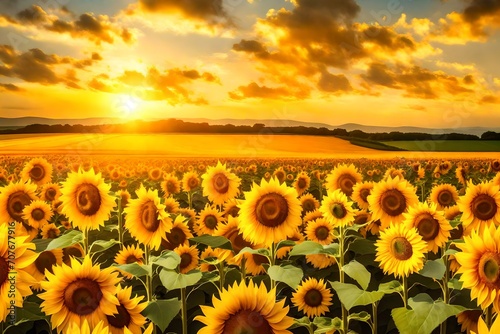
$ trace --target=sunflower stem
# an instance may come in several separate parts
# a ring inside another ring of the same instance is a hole
[[[150,276],[150,274],[146,275],[146,288],[147,302],[150,303],[153,299],[153,291],[152,276],[152,272]],[[145,244],[145,249],[144,264],[149,267],[150,261],[150,255],[151,251],[149,246]],[[157,334],[155,325],[153,328],[153,334]]]
[[[378,302],[374,302],[373,304],[372,302],[372,313],[373,311],[372,319],[372,334],[377,334],[378,326],[378,319],[377,315],[378,311]]]
[[[123,250],[123,244],[124,230],[123,221],[122,210],[123,212],[121,196],[119,196],[118,201],[118,234],[120,246],[120,250]]]
[[[487,307],[486,312],[486,324],[489,330],[490,329],[491,329],[492,324],[493,312],[493,304],[491,304]]]
[[[219,273],[219,286],[220,292],[222,292],[225,284],[225,270],[224,261],[221,261],[217,266]]]
[[[188,191],[187,196],[188,194],[188,201],[189,209],[192,209],[192,198],[191,191]]]
[[[89,244],[88,237],[89,231],[86,227],[82,232],[83,244],[84,250],[84,254],[87,255],[89,254]]]
[[[444,276],[442,280],[443,284],[442,283],[443,293],[443,300],[445,304],[449,304],[449,300],[450,300],[448,284],[449,278],[449,268],[448,255],[444,255],[443,258],[444,263],[445,267],[445,271]],[[446,334],[447,330],[447,324],[446,320],[441,324],[440,329],[441,334]],[[445,253],[448,247],[447,248],[448,244],[447,242],[444,249],[443,248],[443,253]]]
[[[343,267],[344,267],[345,255],[345,249],[344,251],[345,243],[345,233],[344,226],[340,223],[339,230],[339,253],[340,251],[339,258],[339,277],[340,283],[344,283],[345,281],[345,275]],[[347,333],[348,331],[348,312],[343,303],[342,304],[342,324],[343,333]]]
[[[270,257],[270,266],[274,266],[275,262],[276,250],[276,246],[274,242],[273,242],[270,249],[271,252]],[[271,278],[270,280],[271,290],[275,288],[276,286],[276,281]]]
[[[404,275],[402,279],[403,291],[403,297],[404,307],[407,308],[408,304],[408,284],[407,279],[409,279],[405,276]]]
[[[246,283],[246,257],[244,256],[242,256],[241,263],[240,262],[240,267],[241,277],[243,282]]]
[[[188,334],[188,326],[187,321],[188,323],[187,310],[187,303],[186,288],[181,288],[181,309],[182,315],[181,313],[182,319],[182,333],[184,334]]]

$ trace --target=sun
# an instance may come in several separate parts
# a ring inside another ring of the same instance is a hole
[[[128,118],[132,117],[137,114],[140,109],[142,105],[142,100],[135,96],[127,94],[121,94],[117,96],[115,108],[116,106],[116,111],[124,117]]]

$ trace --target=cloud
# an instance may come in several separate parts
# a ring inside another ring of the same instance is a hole
[[[6,91],[19,92],[23,91],[23,89],[13,84],[4,84],[0,83],[0,92],[2,91]]]
[[[352,91],[352,87],[348,79],[343,74],[335,75],[325,71],[321,75],[320,79],[318,83],[318,88],[323,91],[328,92],[351,91]]]
[[[288,86],[270,87],[264,85],[260,85],[254,82],[252,82],[245,86],[239,86],[235,91],[229,92],[229,97],[235,100],[242,100],[248,98],[273,99],[288,99],[292,100],[299,99],[303,99],[309,97],[309,90],[299,90],[292,88]]]
[[[407,108],[410,109],[420,111],[425,111],[428,109],[425,106],[416,104],[411,104],[413,105],[408,105]]]
[[[483,104],[500,104],[500,99],[498,96],[492,95],[485,95],[485,96],[481,98],[480,103]]]

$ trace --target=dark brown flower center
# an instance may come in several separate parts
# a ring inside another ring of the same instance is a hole
[[[8,263],[5,259],[4,257],[0,257],[0,287],[4,286],[3,285],[7,280],[9,271],[9,267]]]
[[[35,164],[29,172],[29,175],[32,180],[36,181],[40,181],[44,178],[46,173],[45,170],[42,165],[36,164]]]
[[[239,207],[235,206],[233,206],[227,211],[227,215],[230,215],[234,217],[238,217],[239,211],[240,210]]]
[[[216,228],[218,224],[218,218],[213,215],[207,215],[204,220],[204,223],[207,228],[212,230]]]
[[[160,225],[160,221],[158,218],[158,213],[157,208],[154,202],[152,201],[148,201],[142,205],[141,220],[142,225],[150,232],[153,232],[157,231],[157,230]]]
[[[111,316],[107,315],[107,319],[110,325],[116,328],[123,328],[129,325],[131,321],[131,317],[127,309],[121,304],[117,307],[117,313]]]
[[[319,226],[315,231],[316,238],[319,240],[324,240],[328,238],[330,233],[330,231],[327,227],[323,226]]]
[[[478,266],[479,276],[482,281],[486,283],[489,287],[493,287],[496,289],[500,289],[500,254],[496,253],[486,253],[482,255],[482,256],[479,262],[479,268]]]
[[[392,252],[395,258],[401,261],[404,261],[409,259],[412,257],[413,253],[412,245],[411,244],[406,238],[402,237],[397,237],[392,240],[391,244]]]
[[[453,198],[453,195],[449,190],[445,189],[441,191],[440,191],[437,197],[437,199],[438,203],[442,206],[450,206],[454,205],[455,202]]]
[[[496,202],[494,198],[487,194],[478,194],[472,201],[470,206],[472,212],[474,216],[484,221],[489,220],[495,216],[497,212],[498,208]]]
[[[438,236],[440,229],[439,223],[431,214],[427,213],[422,213],[416,217],[415,221],[415,225],[417,228],[419,233],[422,237],[424,241],[428,241],[433,240]]]
[[[35,221],[39,221],[45,218],[45,213],[42,209],[38,208],[36,208],[31,212],[31,216]]]
[[[47,238],[52,239],[54,239],[58,237],[58,232],[60,231],[56,228],[49,228],[51,229],[47,230],[47,235],[46,233]]]
[[[239,310],[236,314],[232,315],[226,320],[224,324],[224,328],[221,334],[273,334],[274,332],[269,324],[267,320],[263,315],[256,311],[250,310]]]
[[[298,179],[297,183],[297,187],[300,189],[306,189],[307,185],[307,180],[303,177],[302,177]]]
[[[224,236],[225,237],[231,242],[233,250],[236,254],[240,252],[243,248],[252,246],[252,244],[244,239],[242,234],[240,233],[239,232],[239,228],[235,227],[226,232]]]
[[[276,171],[274,174],[274,175],[278,180],[282,184],[286,177],[286,175],[283,171],[279,170],[281,171]]]
[[[151,172],[151,177],[153,180],[157,180],[159,179],[161,175],[161,171],[157,169],[156,169]]]
[[[313,211],[316,209],[314,200],[312,199],[307,199],[302,202],[302,207],[304,212],[308,212]]]
[[[269,263],[268,258],[262,255],[258,254],[252,254],[252,256],[253,260],[257,266],[261,266],[260,265]]]
[[[16,221],[21,222],[23,221],[22,216],[22,212],[25,206],[29,205],[32,199],[31,200],[30,196],[23,191],[18,191],[11,194],[8,199],[7,204],[7,211],[12,218]]]
[[[98,308],[103,295],[103,294],[98,283],[88,278],[79,279],[69,284],[64,291],[64,302],[67,308],[72,312],[81,316],[91,314]]]
[[[95,185],[89,184],[83,184],[78,187],[76,194],[76,203],[79,210],[83,215],[87,216],[91,216],[97,213],[101,206],[101,196],[99,190]]]
[[[380,204],[384,212],[391,216],[397,216],[401,214],[405,211],[406,207],[406,199],[404,195],[400,191],[396,189],[392,189],[384,192],[381,196]]]
[[[189,266],[191,263],[193,259],[190,253],[184,253],[180,256],[181,260],[180,265],[180,269],[183,269]]]
[[[370,194],[371,193],[371,189],[367,188],[363,188],[361,189],[359,194],[362,200],[367,203],[367,198]]]
[[[323,296],[320,291],[319,291],[315,289],[311,289],[306,292],[306,293],[304,297],[304,303],[311,307],[316,307],[322,304],[323,298]]]
[[[135,263],[139,261],[139,260],[136,256],[132,255],[130,255],[126,258],[125,263],[128,264]]]
[[[461,239],[463,235],[463,231],[464,232],[462,224],[457,225],[454,229],[450,231],[450,239],[452,240]]]
[[[500,162],[499,160],[495,160],[491,163],[491,167],[493,171],[498,172],[500,171]]]
[[[76,247],[68,247],[63,249],[63,262],[69,265],[71,256],[72,257],[82,257],[83,255],[82,251]]]
[[[197,178],[195,177],[190,177],[188,181],[188,186],[191,190],[192,189],[196,188],[199,184],[199,182]]]
[[[356,183],[356,179],[350,174],[345,173],[347,174],[341,174],[338,178],[337,184],[341,191],[348,196],[351,196],[353,191],[353,187]]]
[[[212,183],[215,191],[221,194],[226,194],[229,188],[229,180],[225,174],[223,173],[218,173],[213,176],[213,178]]]
[[[355,217],[354,224],[360,225],[363,225],[367,223],[369,215],[367,214],[359,214]]]
[[[52,201],[55,200],[56,194],[57,196],[57,191],[53,188],[48,188],[45,193],[45,197],[48,201]]]
[[[56,265],[57,261],[55,256],[52,252],[48,251],[43,251],[45,252],[40,253],[38,257],[35,261],[35,265],[37,269],[40,273],[45,274],[45,269],[47,269],[50,273],[54,273],[52,269],[53,265]]]
[[[169,231],[166,235],[167,242],[163,244],[165,248],[172,250],[179,246],[180,245],[184,244],[184,243],[186,239],[186,235],[182,229],[177,227],[173,227],[170,232]]]
[[[176,189],[176,186],[174,182],[170,180],[168,181],[167,182],[166,187],[168,192],[172,194],[175,193]]]
[[[284,223],[288,216],[288,204],[286,199],[282,195],[275,193],[266,194],[259,199],[256,204],[256,217],[259,223],[268,227],[276,227]]]
[[[344,218],[347,214],[347,211],[343,204],[339,203],[337,203],[332,206],[332,213],[335,218],[340,219]]]

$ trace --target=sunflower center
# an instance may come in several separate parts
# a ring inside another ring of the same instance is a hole
[[[415,224],[417,228],[424,241],[428,241],[433,240],[438,236],[440,228],[439,222],[429,213],[424,213],[416,217]]]
[[[411,243],[405,238],[403,237],[397,237],[393,239],[391,244],[392,248],[392,252],[394,256],[397,260],[404,261],[410,259],[413,254],[413,251]]]
[[[397,216],[401,214],[405,211],[406,207],[406,200],[404,195],[400,191],[395,189],[391,189],[384,192],[381,196],[381,201],[380,201],[382,209],[390,216]]]
[[[239,207],[235,206],[231,207],[228,211],[227,214],[232,216],[234,217],[238,217],[239,211],[240,210]]]
[[[283,196],[276,193],[270,193],[261,197],[258,201],[256,205],[256,212],[257,220],[262,224],[268,227],[276,227],[284,223],[287,218],[288,214],[288,205],[287,201]]]
[[[500,171],[500,161],[498,160],[496,160],[492,162],[491,165],[492,169],[497,172]]]
[[[340,219],[344,218],[347,214],[347,211],[343,205],[339,203],[336,203],[332,208],[332,213],[335,218]]]
[[[0,286],[3,286],[4,282],[7,280],[9,271],[9,266],[5,258],[1,257],[0,258]]]
[[[40,181],[44,178],[45,174],[45,170],[42,165],[36,164],[35,164],[29,173],[30,178],[35,181]]]
[[[169,180],[168,182],[167,180],[167,189],[169,193],[174,193],[175,191],[175,187],[176,189],[174,182],[173,182]]]
[[[47,232],[47,238],[50,239],[54,239],[58,237],[58,236],[57,232],[60,231],[55,228],[50,228]]]
[[[263,264],[269,263],[267,257],[266,257],[262,255],[256,254],[252,254],[252,255],[253,260],[257,266],[259,266]]]
[[[481,258],[479,262],[479,277],[489,285],[498,288],[500,287],[500,254],[496,253],[485,253]]]
[[[87,315],[93,313],[98,308],[103,295],[103,294],[98,283],[85,277],[84,279],[79,279],[69,284],[65,290],[64,295],[64,302],[69,311],[79,315]]]
[[[50,188],[46,190],[45,195],[46,199],[50,201],[53,201],[55,199],[57,192],[54,188]]]
[[[45,274],[45,269],[46,269],[51,273],[53,273],[52,268],[57,262],[55,255],[51,252],[49,251],[45,251],[41,253],[40,253],[38,257],[35,261],[35,265],[37,269],[40,273]]]
[[[139,260],[136,256],[132,255],[130,255],[125,259],[125,263],[128,264],[135,263],[139,261]]]
[[[324,226],[321,226],[316,229],[315,234],[318,240],[324,240],[328,238],[330,233],[330,230]]]
[[[305,178],[299,178],[297,182],[297,185],[299,189],[305,189],[307,186],[307,182]]]
[[[29,205],[32,199],[23,191],[18,191],[11,194],[8,199],[7,204],[7,211],[11,217],[15,220],[19,222],[23,222],[22,216],[22,212],[25,206]]]
[[[82,257],[83,255],[82,251],[79,249],[75,247],[68,247],[63,249],[63,262],[65,263],[69,263],[71,257]]]
[[[443,190],[438,194],[437,199],[438,203],[442,206],[452,206],[454,201],[453,202],[453,197],[452,193],[448,190]]]
[[[371,191],[371,190],[367,188],[363,188],[363,190],[362,188],[359,194],[361,198],[364,202],[367,202],[367,197],[370,195]]]
[[[184,253],[180,256],[181,260],[180,265],[180,269],[182,269],[188,267],[192,260],[192,258],[191,254],[187,253]]]
[[[186,236],[183,230],[177,227],[175,227],[171,229],[171,231],[167,234],[167,238],[168,242],[172,244],[174,248],[184,243],[186,239]]]
[[[307,212],[315,210],[315,204],[313,200],[312,199],[308,199],[304,201],[303,200],[302,206],[304,211]]]
[[[197,187],[198,185],[198,181],[195,177],[191,177],[188,181],[188,184],[189,188],[193,189]]]
[[[204,222],[204,223],[207,228],[212,230],[216,228],[218,224],[218,219],[213,215],[209,215],[205,217]]]
[[[221,194],[226,194],[229,188],[229,180],[225,174],[223,173],[218,173],[213,176],[213,182],[212,180],[213,186],[215,191]]]
[[[98,188],[91,184],[83,184],[78,187],[76,194],[76,203],[79,210],[83,215],[87,216],[91,216],[97,213],[101,206],[101,196]]]
[[[263,315],[256,311],[250,310],[240,310],[235,314],[230,316],[228,320],[226,320],[224,324],[224,328],[221,334],[270,334],[274,333],[266,318]]]
[[[232,247],[234,251],[236,254],[240,252],[243,248],[252,246],[252,244],[247,241],[243,238],[243,235],[239,232],[238,228],[233,228],[224,235],[225,237],[231,241]]]
[[[117,314],[115,314],[111,316],[107,315],[107,319],[110,325],[116,328],[124,328],[124,327],[129,325],[131,321],[131,317],[129,313],[125,307],[121,304],[117,307]]]
[[[31,212],[31,216],[35,221],[39,221],[41,220],[45,217],[45,213],[42,209],[38,208],[36,208]]]
[[[353,187],[356,183],[356,180],[352,175],[348,174],[343,174],[339,176],[337,183],[342,192],[348,196],[351,196],[353,191]]]
[[[484,221],[489,220],[495,216],[497,212],[498,208],[495,199],[487,194],[480,194],[472,200],[471,209],[475,217],[479,218],[479,219]]]
[[[160,220],[158,219],[158,215],[157,208],[153,201],[149,201],[145,203],[144,203],[142,207],[141,224],[150,232],[155,232],[158,228],[160,225]]]
[[[363,225],[367,223],[368,219],[369,216],[366,214],[359,214],[355,217],[354,224],[361,225]]]
[[[304,301],[308,306],[312,307],[316,307],[322,304],[323,298],[323,296],[320,291],[319,291],[315,289],[311,289],[309,290],[308,290],[304,297]]]

